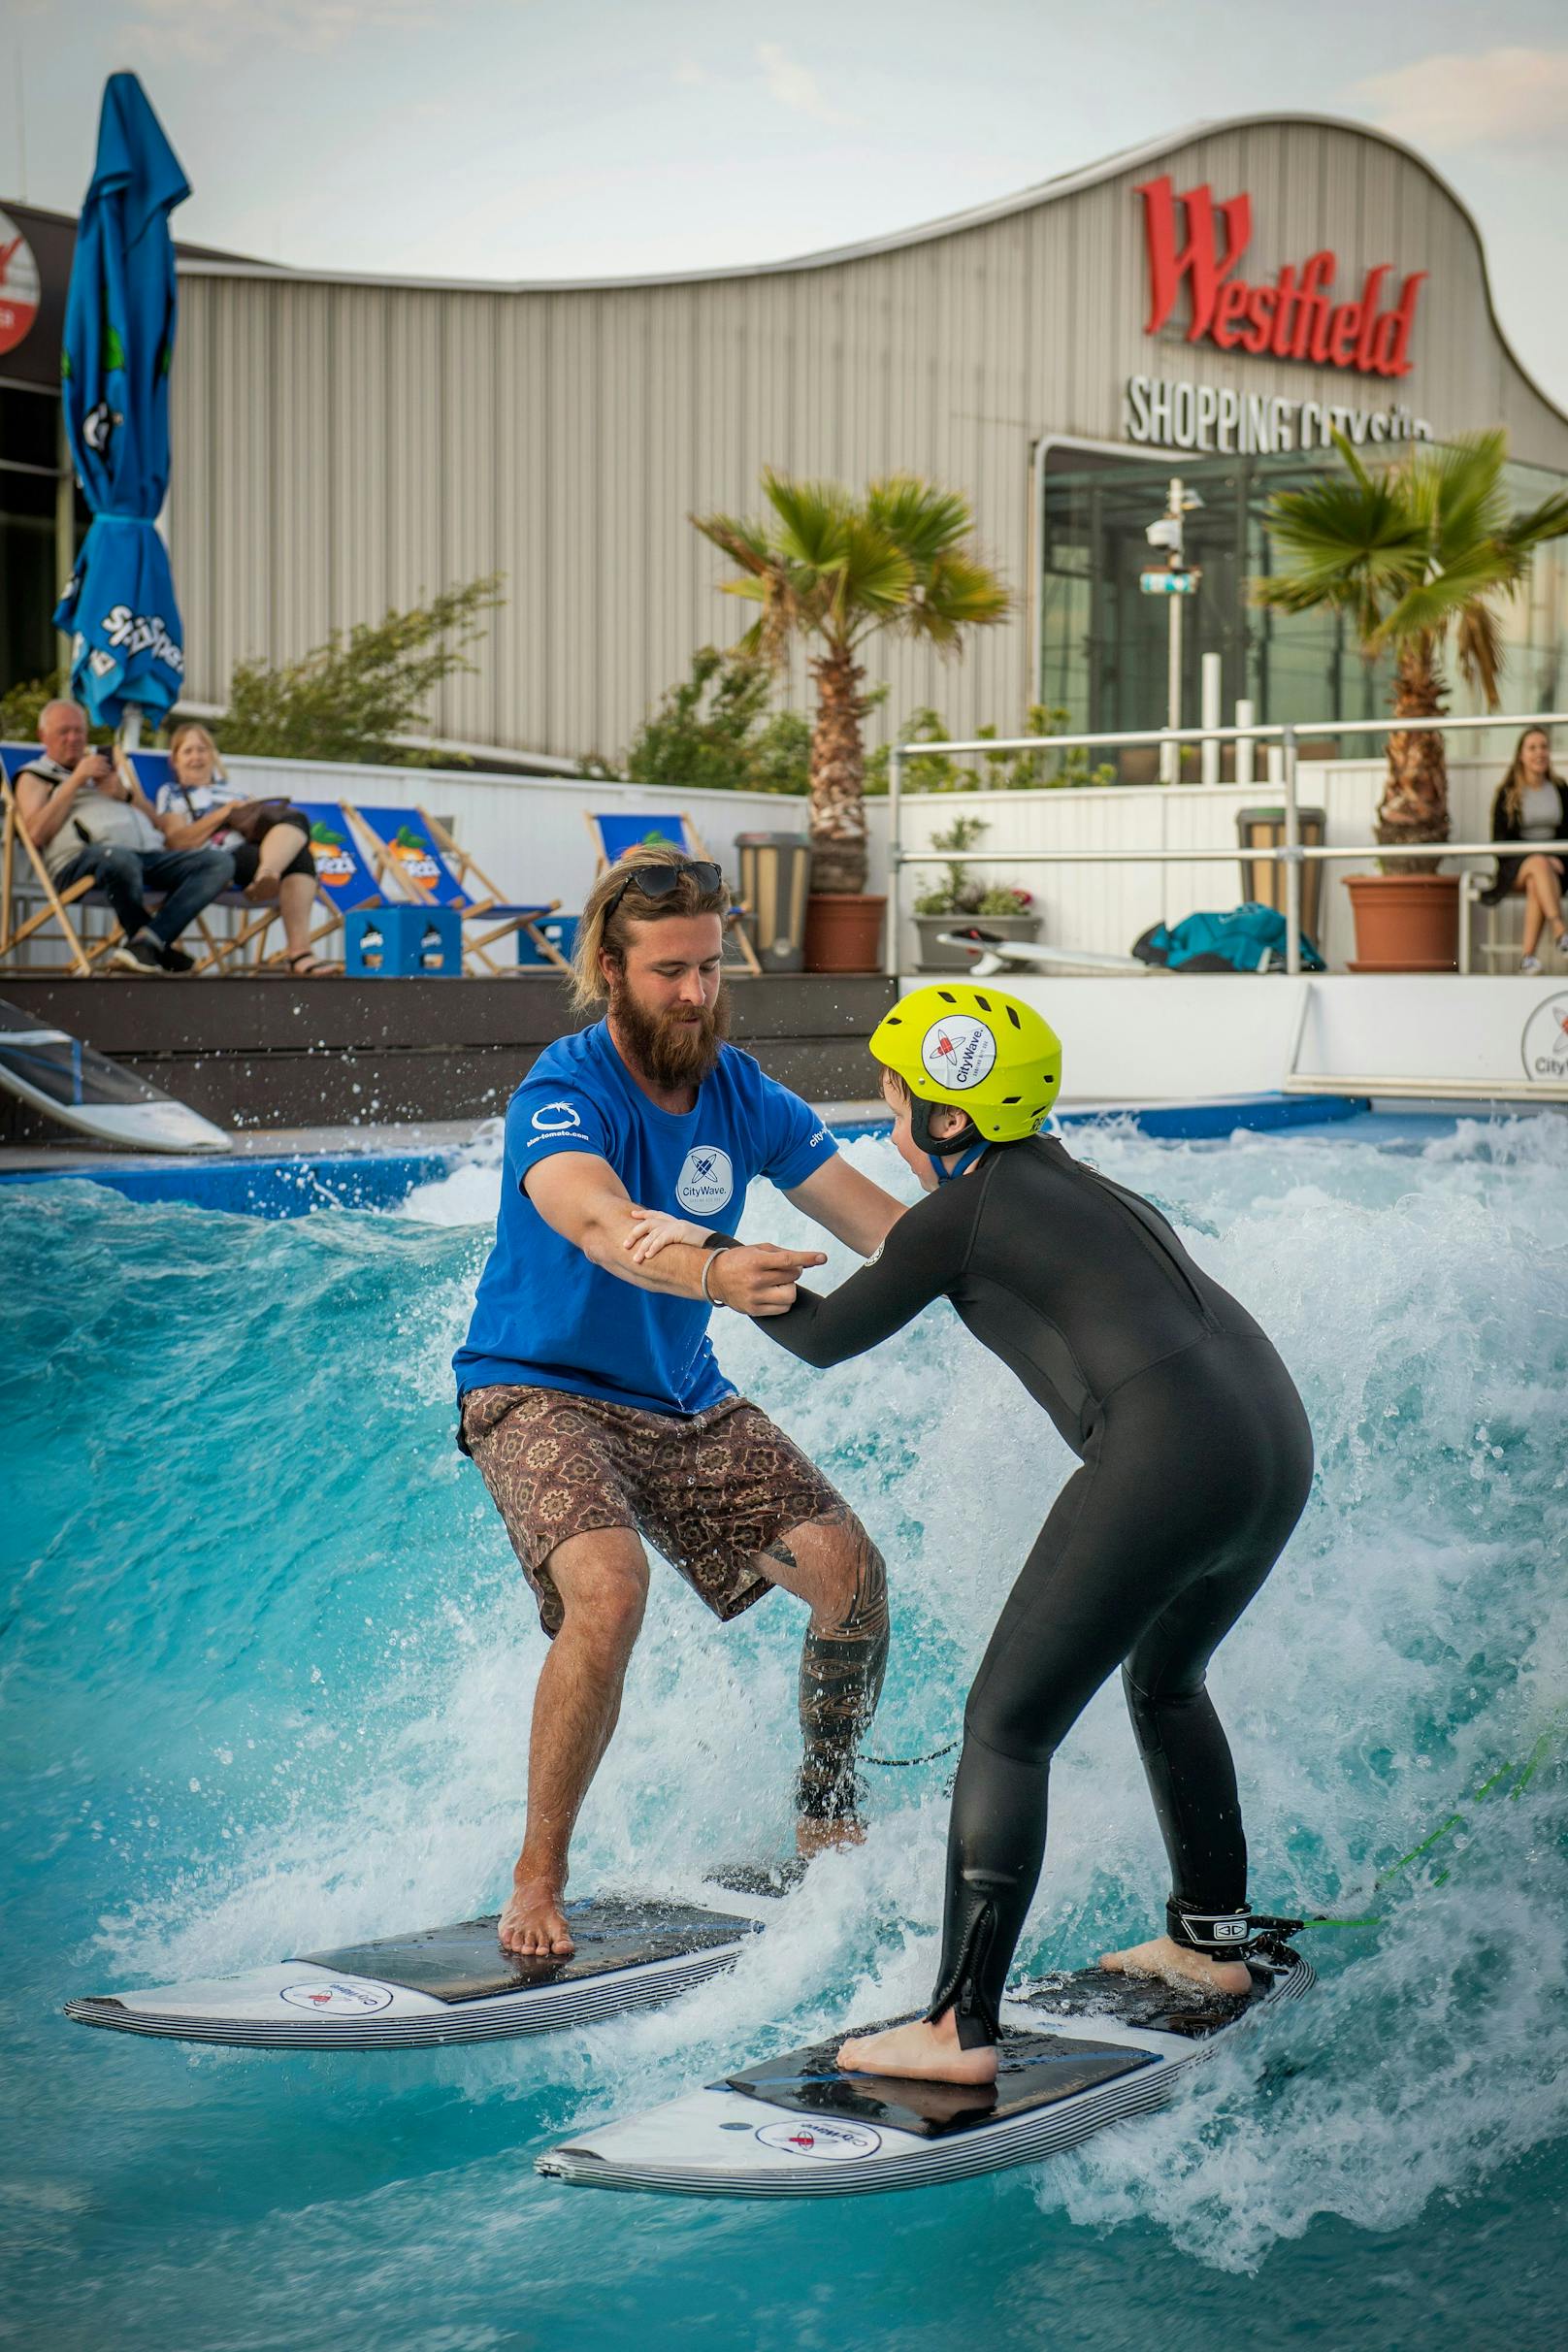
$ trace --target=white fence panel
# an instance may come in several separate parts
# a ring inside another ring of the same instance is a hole
[[[1240,863],[1145,863],[1031,866],[1015,862],[1024,851],[1219,848],[1239,855],[1235,823],[1240,808],[1280,804],[1279,788],[1261,779],[1251,786],[1114,787],[905,796],[901,822],[905,850],[929,850],[934,834],[964,814],[981,818],[986,863],[966,870],[983,883],[1016,884],[1031,892],[1045,944],[1123,954],[1148,926],[1204,908],[1230,908],[1242,896]],[[448,823],[462,844],[508,896],[553,899],[575,913],[594,875],[594,851],[584,815],[594,811],[685,812],[733,880],[738,872],[736,834],[750,831],[804,832],[808,803],[798,796],[659,788],[614,781],[478,775],[469,770],[338,765],[235,756],[226,766],[255,795],[424,808]],[[1301,764],[1300,804],[1325,810],[1329,845],[1348,847],[1369,840],[1386,767],[1375,759]],[[1455,758],[1449,769],[1454,833],[1456,838],[1486,839],[1499,762]],[[1375,869],[1375,852],[1325,870],[1320,946],[1333,969],[1343,969],[1353,952],[1351,912],[1341,876]],[[919,941],[909,913],[915,896],[939,877],[939,866],[905,868],[899,969],[916,969]],[[888,888],[888,802],[867,802],[870,892]],[[58,963],[58,945],[46,937],[38,942],[38,961]],[[107,918],[88,911],[82,927],[95,936]]]
[[[927,851],[957,815],[976,815],[988,829],[975,847],[988,855],[966,874],[981,883],[1016,884],[1032,892],[1043,945],[1125,954],[1144,929],[1201,909],[1225,910],[1240,902],[1243,887],[1236,821],[1241,809],[1282,805],[1280,789],[1262,780],[1252,785],[1076,788],[906,796],[901,806],[905,852]],[[1297,787],[1301,807],[1323,809],[1327,845],[1338,848],[1369,842],[1386,770],[1384,760],[1301,764]],[[1453,760],[1449,766],[1454,836],[1485,841],[1489,832],[1490,801],[1501,772],[1496,761]],[[1340,876],[1375,870],[1375,850],[1363,858],[1327,866],[1322,886],[1321,949],[1331,967],[1342,970],[1354,952],[1351,906]],[[1033,866],[1011,862],[1023,851],[1099,849],[1132,852],[1151,848],[1229,850],[1238,861]],[[916,969],[919,939],[909,915],[915,897],[941,876],[938,866],[905,868],[900,969]],[[886,808],[878,808],[885,838]]]

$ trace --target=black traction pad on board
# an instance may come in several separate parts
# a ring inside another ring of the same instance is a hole
[[[1250,1994],[1206,1993],[1195,1986],[1177,1987],[1156,1977],[1127,1976],[1092,1968],[1050,1975],[1031,1983],[1017,1999],[1024,2006],[1040,2009],[1042,2030],[1051,2016],[1100,2017],[1123,2026],[1200,2040],[1235,2022],[1269,1988],[1270,1976],[1255,1970]]]
[[[780,1861],[755,1863],[742,1861],[720,1864],[705,1874],[706,1882],[732,1892],[756,1897],[778,1898],[793,1891],[802,1882],[809,1867],[809,1858],[797,1855]]]
[[[935,2139],[1030,2112],[1155,2063],[1156,2053],[1084,2038],[1003,2026],[998,2052],[998,2074],[996,2085],[964,2086],[841,2072],[835,2057],[844,2036],[777,2057],[725,2078],[724,2087],[794,2112],[833,2116]],[[852,2028],[862,2035],[886,2030],[883,2024]]]
[[[497,1941],[499,1914],[331,1950],[289,1956],[332,1971],[423,1993],[454,2005],[545,1985],[584,1980],[640,1965],[676,1959],[736,1942],[757,1929],[752,1920],[676,1902],[591,1899],[564,1906],[577,1948],[571,1956],[525,1958],[504,1953]]]

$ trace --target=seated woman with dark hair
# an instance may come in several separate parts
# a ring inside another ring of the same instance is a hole
[[[1552,770],[1550,736],[1544,728],[1532,727],[1521,734],[1509,770],[1494,796],[1490,824],[1491,837],[1498,842],[1521,843],[1568,840],[1568,787]],[[1521,973],[1539,973],[1543,966],[1536,952],[1544,931],[1550,930],[1559,953],[1568,955],[1568,931],[1563,920],[1562,896],[1566,860],[1564,853],[1540,853],[1499,857],[1494,881],[1481,896],[1483,903],[1495,904],[1512,893],[1522,893],[1525,900]]]
[[[158,789],[154,816],[171,848],[180,850],[216,845],[234,858],[236,883],[255,905],[277,901],[285,935],[287,968],[297,977],[314,977],[329,968],[313,955],[310,942],[310,911],[318,890],[308,817],[285,801],[250,799],[223,773],[213,739],[206,728],[191,721],[177,726],[170,743],[171,780]]]

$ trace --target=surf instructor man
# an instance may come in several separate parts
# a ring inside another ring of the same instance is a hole
[[[501,1215],[466,1342],[456,1355],[461,1447],[478,1465],[536,1597],[550,1647],[533,1704],[525,1838],[498,1935],[517,1954],[570,1953],[574,1945],[562,1909],[572,1829],[614,1726],[649,1587],[643,1538],[651,1539],[723,1622],[780,1586],[810,1606],[799,1684],[803,1755],[796,1797],[800,1851],[857,1838],[855,1754],[881,1689],[889,1637],[884,1562],[845,1502],[784,1433],[722,1376],[706,1333],[714,1306],[764,1316],[788,1308],[801,1271],[825,1261],[820,1252],[672,1245],[641,1267],[626,1247],[640,1209],[678,1214],[719,1227],[738,1217],[752,1177],[766,1175],[817,1223],[866,1258],[878,1250],[903,1206],[847,1164],[810,1108],[728,1043],[720,951],[727,898],[719,866],[644,845],[599,877],[583,909],[574,957],[574,998],[581,1009],[608,1002],[604,1019],[545,1049],[507,1108]]]

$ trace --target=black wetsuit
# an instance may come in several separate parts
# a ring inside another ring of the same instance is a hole
[[[826,1298],[801,1290],[794,1308],[759,1326],[802,1360],[826,1368],[877,1344],[944,1293],[972,1333],[1015,1372],[1082,1461],[1058,1497],[1001,1614],[967,1702],[951,1822],[943,1952],[931,2017],[956,2005],[961,2038],[968,2044],[996,2039],[998,2003],[1043,1862],[1050,1757],[1089,1700],[1118,1664],[1171,1866],[1174,1902],[1192,1912],[1238,1912],[1246,1903],[1246,1850],[1230,1751],[1203,1682],[1210,1655],[1268,1575],[1305,1504],[1313,1467],[1311,1431],[1292,1381],[1269,1341],[1242,1307],[1192,1261],[1169,1225],[1146,1202],[1074,1160],[1054,1138],[992,1147],[974,1168],[907,1211],[874,1260]]]

